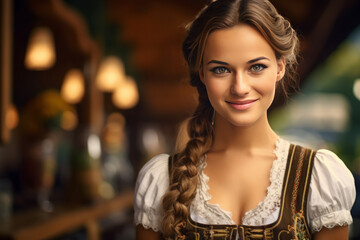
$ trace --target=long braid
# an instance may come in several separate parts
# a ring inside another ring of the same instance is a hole
[[[170,239],[174,237],[177,239],[181,239],[181,228],[189,215],[189,207],[196,194],[196,190],[198,182],[198,167],[201,159],[210,148],[212,143],[212,138],[213,132],[211,122],[211,118],[213,110],[207,99],[207,97],[202,95],[207,93],[203,91],[199,91],[199,104],[193,115],[190,119],[188,126],[188,134],[190,139],[187,143],[185,148],[182,152],[178,153],[176,161],[174,161],[173,166],[172,173],[170,177],[170,183],[169,188],[163,199],[163,204],[164,216],[162,222],[162,228],[163,234],[166,239]]]

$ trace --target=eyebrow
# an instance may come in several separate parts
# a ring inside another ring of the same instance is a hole
[[[266,60],[270,61],[270,59],[265,57],[259,57],[248,61],[247,64],[255,63],[256,62],[262,60]],[[214,60],[212,60],[210,61],[206,64],[210,64],[212,63],[224,65],[228,65],[230,64],[222,61]]]
[[[212,60],[208,62],[208,65],[212,63],[224,65],[230,65],[228,63],[216,60]]]
[[[261,60],[266,60],[270,61],[270,59],[265,57],[259,57],[248,61],[247,63],[249,64],[254,63]]]

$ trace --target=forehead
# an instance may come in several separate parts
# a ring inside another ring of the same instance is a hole
[[[262,56],[269,58],[271,60],[276,60],[275,54],[272,48],[259,32],[252,27],[248,25],[244,24],[239,24],[233,27],[225,29],[217,30],[211,33],[208,38],[205,46],[204,55],[204,61],[216,59],[230,62],[235,61],[248,61],[255,58]]]

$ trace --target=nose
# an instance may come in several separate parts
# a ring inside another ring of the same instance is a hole
[[[243,74],[239,73],[236,73],[235,75],[230,89],[231,93],[232,94],[236,95],[241,96],[245,95],[249,93],[251,88],[247,78]]]

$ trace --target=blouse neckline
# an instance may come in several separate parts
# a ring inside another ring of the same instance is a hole
[[[280,200],[283,182],[283,179],[285,172],[288,152],[290,144],[286,141],[280,138],[278,138],[273,152],[277,158],[273,161],[270,173],[270,184],[267,188],[267,193],[264,199],[254,208],[246,212],[242,219],[241,224],[244,225],[255,226],[269,224],[265,221],[280,208],[281,201]],[[197,194],[190,208],[195,211],[202,219],[211,219],[211,223],[218,224],[228,224],[232,225],[236,224],[232,219],[232,212],[221,209],[220,205],[218,204],[209,203],[211,197],[208,184],[209,178],[204,172],[206,165],[206,156],[204,156],[201,161],[199,168],[199,181],[197,190]]]

